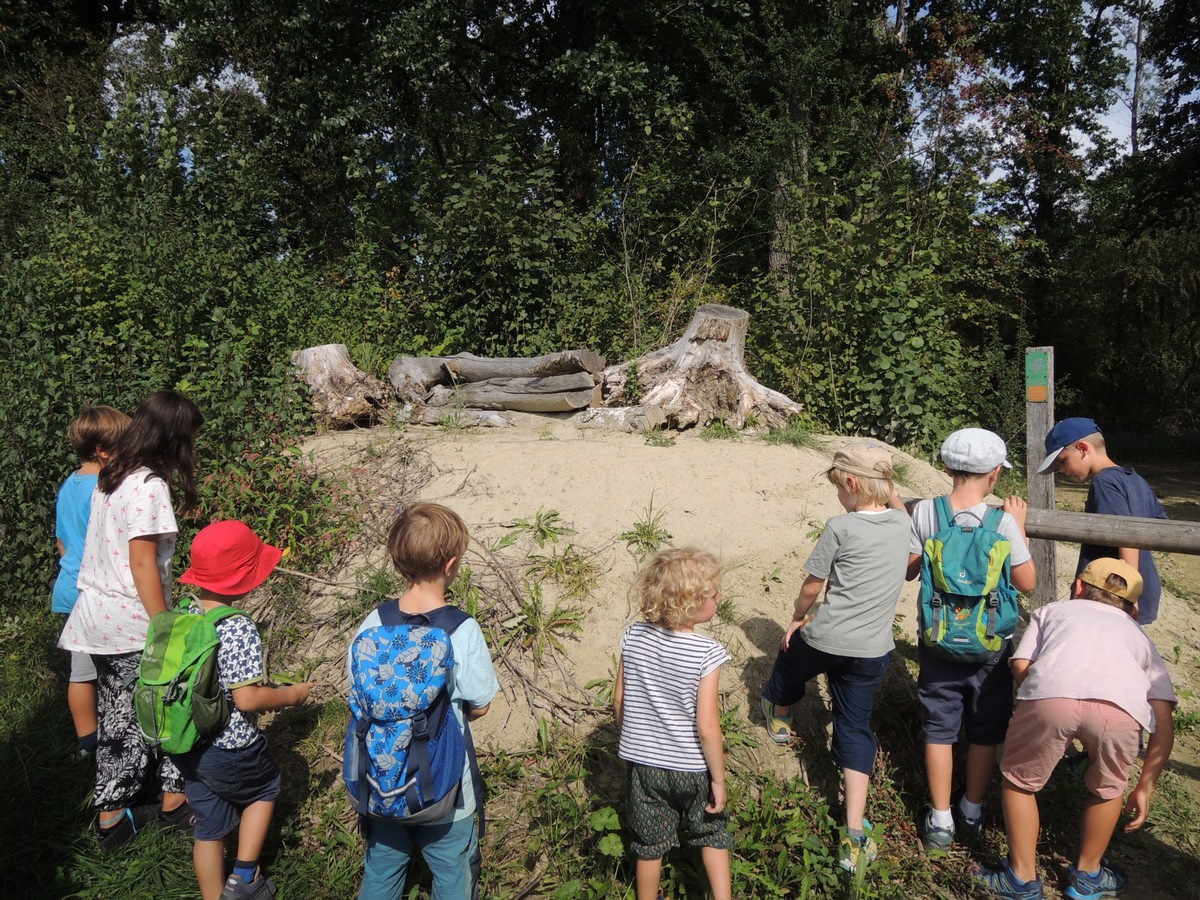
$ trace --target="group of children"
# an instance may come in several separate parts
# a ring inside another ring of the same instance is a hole
[[[984,798],[1003,743],[1001,794],[1010,853],[1000,866],[977,869],[976,881],[997,897],[1031,900],[1044,897],[1035,854],[1039,824],[1036,794],[1076,740],[1089,758],[1079,851],[1064,894],[1076,900],[1118,896],[1127,876],[1104,855],[1123,808],[1131,816],[1127,831],[1144,825],[1152,793],[1172,747],[1175,695],[1161,658],[1138,624],[1153,621],[1157,611],[1157,579],[1149,553],[1084,545],[1070,597],[1035,611],[1015,651],[1009,633],[980,662],[951,659],[918,641],[918,684],[930,805],[917,827],[926,850],[948,850],[959,837],[977,834],[985,824]],[[816,675],[825,674],[832,700],[832,759],[842,768],[845,821],[838,862],[851,873],[875,860],[879,847],[864,811],[878,745],[870,723],[875,697],[894,647],[892,628],[903,582],[920,576],[929,541],[940,531],[939,503],[953,521],[989,522],[987,500],[1009,460],[1001,437],[974,427],[955,432],[944,441],[940,455],[953,484],[948,496],[904,506],[894,485],[890,450],[874,441],[855,442],[839,450],[826,474],[845,513],[829,520],[804,567],[806,575],[760,703],[769,737],[780,744],[790,743],[792,710]],[[727,656],[720,645],[693,630],[713,617],[720,587],[720,566],[699,550],[672,550],[653,559],[637,580],[644,621],[629,627],[622,640],[614,703],[621,732],[619,755],[630,764],[624,807],[637,863],[638,900],[657,898],[662,855],[678,843],[678,831],[700,850],[715,899],[730,897],[725,771],[717,722],[717,677]],[[1132,469],[1119,469],[1107,455],[1101,430],[1089,419],[1067,419],[1050,431],[1041,473],[1054,467],[1071,479],[1101,484],[1088,495],[1089,512],[1165,517],[1150,488]],[[996,526],[1006,554],[1005,577],[1015,591],[1032,592],[1038,579],[1025,536],[1026,502],[1009,496]],[[954,745],[962,732],[967,739],[966,770],[958,803],[952,803]],[[1143,728],[1151,733],[1139,780],[1124,807],[1122,801]],[[1101,673],[1092,662],[1099,657],[1107,662]]]
[[[98,845],[106,852],[126,844],[148,823],[194,833],[194,865],[204,900],[263,900],[276,892],[258,865],[281,778],[256,723],[257,713],[305,702],[314,683],[268,687],[258,628],[240,611],[218,621],[217,669],[232,710],[224,730],[183,755],[156,754],[142,738],[132,713],[132,687],[150,618],[167,607],[176,534],[174,499],[189,510],[196,502],[194,444],[202,419],[192,401],[172,391],[148,396],[131,419],[105,406],[86,411],[70,424],[69,439],[84,464],[60,489],[56,530],[62,562],[53,608],[68,615],[59,645],[71,654],[69,701],[82,755],[95,755]],[[1084,547],[1072,598],[1037,610],[1015,652],[1010,639],[981,664],[947,661],[918,644],[918,685],[931,803],[919,826],[925,848],[942,849],[984,825],[983,803],[1000,744],[1008,742],[1000,773],[1010,859],[976,877],[999,897],[1041,898],[1035,863],[1038,792],[1072,740],[1080,740],[1091,761],[1080,851],[1066,894],[1074,898],[1116,896],[1126,877],[1102,857],[1122,809],[1121,800],[1143,727],[1151,733],[1141,776],[1126,808],[1139,828],[1171,748],[1173,692],[1160,657],[1135,621],[1153,621],[1158,599],[1152,560],[1132,550]],[[791,712],[813,678],[825,673],[832,697],[832,755],[844,775],[845,823],[840,864],[852,872],[874,860],[879,848],[864,812],[878,745],[869,720],[894,645],[892,627],[902,586],[920,573],[926,542],[939,528],[933,500],[906,509],[894,486],[890,450],[867,440],[839,449],[827,474],[846,513],[829,520],[804,568],[806,575],[760,703],[769,734],[779,744],[791,741]],[[714,617],[720,598],[721,564],[705,551],[680,549],[661,552],[645,566],[634,585],[643,617],[622,636],[614,695],[620,758],[629,764],[625,804],[639,900],[658,898],[662,857],[685,837],[701,854],[715,900],[731,898],[727,794],[718,702],[719,672],[729,656],[718,642],[695,631]],[[462,900],[477,895],[479,866],[476,789],[465,776],[452,812],[439,821],[407,826],[371,819],[360,899],[389,900],[401,896],[410,857],[419,848],[431,871],[436,900]],[[401,514],[388,537],[389,554],[408,587],[395,603],[399,616],[435,620],[467,546],[467,527],[452,510],[420,503]],[[283,556],[240,522],[218,522],[197,534],[182,582],[199,590],[185,602],[195,613],[233,604],[265,581]],[[1069,419],[1050,432],[1043,466],[1103,486],[1089,494],[1089,511],[1163,516],[1141,477],[1112,463],[1092,420]],[[952,514],[982,520],[1001,469],[1009,466],[1003,440],[979,428],[953,433],[942,446]],[[480,625],[468,617],[449,634],[454,660],[446,687],[459,726],[486,714],[498,685]],[[1026,503],[1010,496],[998,529],[1010,547],[1010,583],[1024,592],[1037,580],[1024,533]],[[964,729],[968,745],[963,794],[952,804],[953,746]],[[134,805],[153,767],[162,790],[161,806],[150,812]],[[225,839],[237,829],[237,859],[226,878]],[[1100,674],[1083,662],[1100,648],[1110,665]],[[382,607],[361,623],[356,638],[381,624]],[[1020,706],[1012,716],[1014,681]]]

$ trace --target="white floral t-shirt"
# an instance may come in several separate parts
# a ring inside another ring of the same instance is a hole
[[[178,529],[167,484],[145,468],[139,468],[128,474],[112,494],[94,491],[78,581],[79,597],[58,641],[61,648],[99,655],[116,655],[144,650],[149,620],[134,583],[129,560],[129,541],[134,538],[158,536],[156,559],[166,599],[171,597],[171,563]]]

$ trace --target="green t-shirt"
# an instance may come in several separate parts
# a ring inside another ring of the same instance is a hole
[[[825,598],[811,622],[799,633],[808,645],[830,654],[861,658],[873,658],[885,655],[893,649],[892,626],[909,560],[910,520],[904,511],[888,509],[876,512],[855,512],[836,516],[828,521],[822,535],[804,567],[811,575],[828,580]]]

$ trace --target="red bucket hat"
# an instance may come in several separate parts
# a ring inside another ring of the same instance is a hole
[[[180,583],[198,586],[222,595],[243,594],[262,584],[278,564],[283,555],[282,549],[264,543],[245,523],[235,520],[211,523],[197,534],[191,545],[191,565],[180,577]]]

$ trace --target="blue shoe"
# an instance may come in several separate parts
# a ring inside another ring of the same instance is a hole
[[[927,852],[933,850],[948,851],[953,845],[955,838],[955,826],[940,827],[933,824],[933,809],[929,808],[925,817],[920,821],[919,832],[921,843]]]
[[[1069,868],[1069,885],[1065,892],[1065,896],[1077,900],[1095,900],[1099,898],[1117,897],[1127,886],[1127,876],[1121,868],[1109,864],[1104,859],[1098,872],[1093,874],[1079,871],[1073,864]]]
[[[972,875],[975,882],[988,890],[996,897],[1008,900],[1044,900],[1043,882],[1039,879],[1028,882],[1022,882],[1013,874],[1009,860],[1005,860],[1002,865],[978,870]]]
[[[961,810],[962,797],[959,801],[951,805],[952,813],[954,819],[956,832],[968,837],[977,837],[982,830],[986,821],[986,811],[982,808],[978,817],[969,817]]]

